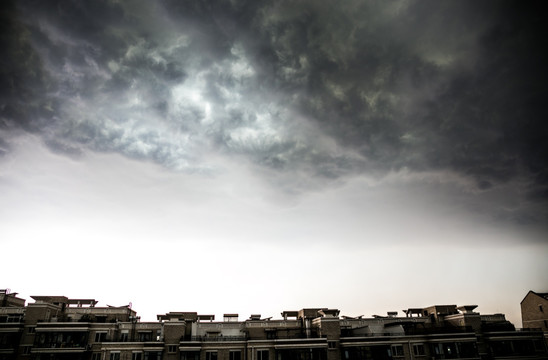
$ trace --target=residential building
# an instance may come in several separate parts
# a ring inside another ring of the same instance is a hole
[[[529,291],[520,304],[521,306],[522,324],[523,328],[532,329],[539,329],[543,331],[548,342],[548,292],[540,293]]]
[[[31,296],[34,302],[27,304],[14,293],[3,291],[0,295],[0,360],[175,360],[333,360],[382,359],[389,360],[468,359],[548,359],[547,348],[541,331],[519,331],[501,314],[483,315],[474,311],[476,306],[437,305],[424,308],[405,309],[400,317],[396,311],[388,312],[386,316],[375,315],[370,318],[341,316],[339,309],[323,308],[308,308],[297,310],[283,311],[279,320],[254,314],[241,321],[238,314],[226,313],[221,321],[216,321],[214,315],[203,315],[196,312],[171,312],[157,316],[157,321],[142,322],[130,305],[98,307],[95,299],[70,299],[64,296]]]
[[[529,291],[520,304],[521,305],[522,323],[523,328],[536,328],[541,329],[546,332],[548,329],[548,293],[538,293],[533,291]]]

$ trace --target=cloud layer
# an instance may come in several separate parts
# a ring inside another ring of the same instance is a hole
[[[211,174],[224,170],[217,156],[229,156],[255,167],[286,192],[297,193],[359,175],[387,179],[392,174],[410,174],[427,182],[450,181],[464,193],[479,198],[486,208],[492,206],[494,216],[523,223],[546,221],[547,179],[546,108],[542,101],[546,92],[543,22],[536,3],[452,1],[369,1],[183,1],[47,1],[21,0],[2,9],[2,60],[0,78],[0,154],[8,156],[14,136],[22,132],[37,134],[54,151],[76,157],[88,151],[111,152],[158,163],[170,170]]]

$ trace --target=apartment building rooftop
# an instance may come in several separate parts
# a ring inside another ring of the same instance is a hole
[[[263,318],[258,313],[240,320],[238,313],[224,313],[221,320],[215,321],[215,316],[189,311],[176,311],[157,315],[156,322],[142,322],[130,305],[98,307],[95,299],[71,299],[65,296],[31,296],[35,302],[25,306],[13,293],[0,291],[0,300],[5,300],[0,307],[0,359],[5,360],[161,360],[355,360],[370,359],[393,360],[422,360],[455,358],[478,359],[548,359],[547,347],[542,333],[533,329],[526,331],[517,330],[502,314],[481,314],[475,311],[478,305],[434,305],[422,308],[407,308],[400,317],[397,311],[388,311],[386,315],[375,315],[371,317],[340,315],[341,310],[333,308],[309,308],[281,311],[281,319]]]

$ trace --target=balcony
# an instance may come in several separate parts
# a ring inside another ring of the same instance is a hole
[[[52,342],[48,343],[42,343],[36,346],[35,347],[39,349],[85,349],[87,346],[87,344],[77,343],[55,342]]]
[[[82,351],[86,349],[88,342],[87,332],[81,331],[76,331],[72,332],[68,331],[46,331],[42,332],[37,332],[35,338],[34,347],[35,349],[45,351],[54,349],[62,351],[70,350],[73,351]]]
[[[248,337],[244,336],[186,336],[182,338],[181,337],[181,342],[187,342],[185,341],[192,342],[227,342],[242,341],[246,341]]]

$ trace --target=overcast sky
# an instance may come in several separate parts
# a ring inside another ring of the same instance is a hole
[[[548,133],[545,20],[539,2],[501,1],[257,1],[225,0],[181,1],[66,1],[20,0],[1,3],[0,112],[0,285],[29,299],[30,295],[63,295],[74,298],[96,298],[102,305],[124,305],[130,302],[145,321],[168,311],[194,311],[217,314],[239,312],[241,320],[254,313],[278,317],[281,311],[313,307],[333,307],[352,317],[438,304],[478,304],[481,313],[503,312],[520,328],[519,303],[529,290],[548,291]]]

